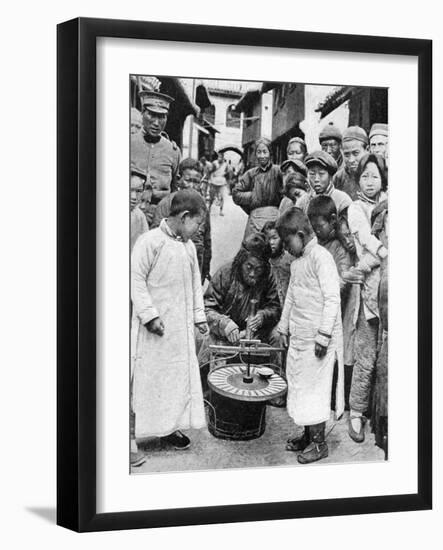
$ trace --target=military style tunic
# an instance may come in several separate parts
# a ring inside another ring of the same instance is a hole
[[[176,179],[181,158],[180,150],[178,146],[162,135],[159,139],[153,140],[149,139],[145,134],[139,133],[131,136],[131,161],[138,167],[147,172],[147,183],[151,183],[153,190],[152,203],[156,204],[163,198],[170,193]]]

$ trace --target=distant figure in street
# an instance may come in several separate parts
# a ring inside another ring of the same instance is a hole
[[[209,211],[214,201],[220,206],[220,216],[224,216],[223,210],[224,202],[224,192],[227,181],[226,179],[227,165],[223,153],[219,153],[217,159],[213,163],[213,168],[210,177],[209,204]]]
[[[267,221],[275,221],[278,216],[278,210],[283,194],[283,186],[282,177],[279,166],[272,163],[271,156],[271,146],[270,141],[265,138],[261,138],[256,141],[255,154],[258,162],[258,166],[252,168],[245,173],[233,190],[233,199],[234,203],[240,206],[249,216],[245,231],[244,239],[253,233],[260,232]]]
[[[335,123],[331,122],[320,131],[319,138],[320,145],[322,150],[328,153],[333,157],[336,162],[339,170],[343,164],[343,155],[341,150],[342,144],[342,134],[338,127],[333,124]]]
[[[369,146],[370,152],[376,154],[380,155],[384,158],[387,163],[389,155],[389,140],[388,125],[383,123],[374,123],[370,129],[369,138]]]
[[[300,208],[307,214],[310,201],[314,197],[320,195],[325,195],[329,196],[333,199],[339,214],[350,205],[352,201],[348,194],[335,188],[333,181],[333,177],[337,170],[337,164],[331,155],[323,151],[315,151],[305,157],[305,162],[307,169],[308,181],[311,189],[309,193],[300,198],[297,202],[296,206]]]
[[[338,190],[343,191],[349,195],[352,200],[357,200],[359,188],[356,178],[357,167],[361,158],[366,154],[368,146],[368,137],[364,129],[357,126],[353,126],[348,128],[344,131],[342,140],[343,148],[344,164],[334,177],[334,185]]]
[[[340,417],[344,410],[343,387],[343,352],[339,278],[333,257],[325,248],[319,245],[306,214],[296,206],[283,213],[277,223],[277,230],[284,243],[286,250],[296,258],[291,265],[291,275],[282,315],[278,327],[281,337],[281,345],[288,349],[286,372],[288,384],[287,410],[296,425],[305,427],[302,436],[289,438],[286,449],[297,453],[298,462],[304,464],[315,462],[328,456],[328,446],[325,440],[325,423],[330,418],[331,406],[331,391],[335,363],[339,364],[336,391],[336,418]]]
[[[211,231],[210,215],[208,210],[205,216],[196,232],[192,235],[191,239],[195,246],[201,275],[202,284],[210,275],[210,264],[212,256]],[[201,183],[203,175],[200,163],[192,158],[189,158],[182,161],[179,168],[179,178],[177,182],[178,189],[193,189],[201,194]],[[172,202],[177,192],[173,192],[162,200],[157,206],[152,224],[152,228],[159,227],[163,219],[167,218],[170,214]]]
[[[307,149],[305,141],[299,137],[294,137],[289,140],[287,147],[287,160],[298,160],[303,162],[305,157],[307,153]]]
[[[181,430],[205,428],[206,424],[199,368],[195,351],[195,331],[205,335],[208,330],[204,309],[200,274],[195,247],[191,239],[206,215],[206,206],[202,197],[194,190],[186,189],[177,192],[172,201],[170,215],[161,223],[160,227],[149,231],[139,238],[134,247],[131,264],[131,289],[133,308],[131,339],[133,374],[132,404],[135,415],[135,438],[158,437],[180,451],[190,446],[190,440]]]
[[[229,193],[231,194],[232,192],[232,188],[235,182],[235,171],[233,166],[231,160],[228,160],[226,168],[226,174],[227,188]]]

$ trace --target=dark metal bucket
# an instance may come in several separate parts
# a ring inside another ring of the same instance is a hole
[[[217,438],[233,440],[251,440],[259,437],[264,433],[266,425],[266,402],[252,402],[235,400],[218,394],[210,389],[208,398],[205,402],[208,418],[208,429],[211,434]]]

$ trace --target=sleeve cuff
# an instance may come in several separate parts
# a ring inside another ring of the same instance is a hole
[[[194,313],[194,322],[195,324],[200,323],[206,323],[207,321],[204,311],[201,311],[201,310]]]
[[[142,324],[145,325],[155,318],[159,317],[159,313],[156,309],[156,308],[152,307],[145,311],[141,314],[139,314],[139,317]]]
[[[330,342],[331,337],[320,333],[317,333],[317,335],[314,341],[324,347],[328,347]]]

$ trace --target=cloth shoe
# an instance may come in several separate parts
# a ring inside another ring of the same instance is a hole
[[[180,431],[178,430],[170,434],[159,439],[166,442],[173,446],[176,450],[183,450],[187,449],[190,445],[190,439]]]
[[[131,467],[137,467],[141,465],[146,462],[146,458],[143,452],[139,450],[135,451],[131,451],[130,454],[130,461]]]
[[[289,438],[287,441],[286,450],[291,451],[302,451],[308,446],[310,442],[309,433],[308,427],[305,427],[303,434],[297,438]]]
[[[297,457],[298,462],[301,464],[308,464],[322,459],[328,457],[328,447],[325,441],[325,422],[315,425],[309,426],[310,438],[310,443]]]
[[[365,438],[365,426],[366,418],[363,416],[351,416],[350,414],[348,422],[348,433],[351,439],[356,442],[360,443],[364,442]],[[360,429],[357,431],[355,431],[351,421],[356,418],[360,419]]]

